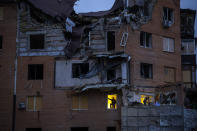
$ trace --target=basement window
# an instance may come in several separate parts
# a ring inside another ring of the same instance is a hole
[[[108,31],[107,34],[107,50],[110,51],[115,50],[115,31]]]
[[[176,78],[175,73],[175,68],[169,67],[164,67],[164,78],[165,82],[175,82],[175,76]]]
[[[42,105],[42,97],[40,96],[28,96],[27,99],[27,111],[41,111]]]
[[[153,79],[153,69],[152,64],[142,63],[141,63],[140,67],[141,73],[141,77],[147,79]]]
[[[29,64],[28,67],[28,80],[43,80],[43,64]]]
[[[174,52],[174,43],[175,45],[174,39],[166,37],[163,37],[163,51],[170,52]]]
[[[152,34],[151,33],[143,32],[144,31],[140,32],[140,45],[145,48],[152,48]]]
[[[31,34],[30,37],[30,49],[44,49],[45,37],[45,35],[43,34]]]
[[[72,96],[72,109],[75,110],[87,110],[88,108],[88,96],[84,95],[76,95]]]
[[[116,127],[107,127],[107,131],[116,131]]]
[[[88,73],[89,69],[89,63],[73,63],[72,66],[72,77],[74,78],[78,78],[82,75],[84,75]]]
[[[0,49],[2,49],[3,40],[3,36],[0,36]]]
[[[107,100],[108,98],[107,103],[107,109],[117,109],[117,94],[111,94],[107,96]]]
[[[173,24],[174,20],[174,18],[173,9],[164,7],[163,10],[163,23],[165,27],[169,27]]]
[[[107,81],[113,80],[116,79],[116,70],[114,69],[109,69],[111,70],[107,70]]]

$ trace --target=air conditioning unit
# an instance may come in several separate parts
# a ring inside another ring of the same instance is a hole
[[[21,110],[27,109],[26,108],[26,107],[25,103],[19,103],[18,105],[18,109]]]

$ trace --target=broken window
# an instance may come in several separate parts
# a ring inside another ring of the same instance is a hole
[[[107,47],[108,51],[115,50],[115,31],[108,31],[107,34]]]
[[[27,99],[27,111],[41,111],[42,105],[42,97],[40,96],[28,96]]]
[[[107,131],[116,131],[116,127],[107,127]]]
[[[88,127],[71,127],[71,131],[88,131]]]
[[[84,75],[88,73],[89,69],[89,63],[73,63],[72,66],[72,77],[74,78],[78,78],[82,75]]]
[[[107,81],[116,79],[116,70],[114,69],[111,69],[107,70]]]
[[[174,20],[174,18],[173,9],[164,7],[163,10],[163,23],[165,27],[169,27],[173,24]]]
[[[42,128],[26,128],[26,131],[42,131]]]
[[[168,67],[164,67],[164,78],[165,82],[175,82],[175,76],[176,78],[175,73],[175,68]]]
[[[33,35],[34,34],[30,35],[30,49],[44,49],[45,37],[44,39],[45,35],[43,34],[35,34]]]
[[[107,103],[107,109],[117,109],[117,94],[111,94],[107,96],[107,100],[108,98]]]
[[[84,95],[76,95],[72,96],[72,109],[75,110],[87,110],[88,108],[88,96]]]
[[[141,67],[141,76],[142,78],[151,79],[153,78],[153,73],[152,64],[142,63],[141,63],[140,67],[141,65],[140,69]]]
[[[4,12],[3,7],[0,7],[0,20],[4,20]]]
[[[151,48],[152,46],[152,34],[151,33],[143,32],[144,31],[140,32],[140,45],[143,47],[147,48]]]
[[[149,104],[153,103],[153,96],[147,95],[140,95],[140,100],[142,104],[147,105],[151,105]]]
[[[165,37],[163,37],[163,51],[170,52],[174,52],[174,43],[175,45],[174,39]]]
[[[43,64],[29,64],[28,67],[28,80],[43,80]]]
[[[126,32],[124,32],[122,36],[122,37],[121,41],[120,46],[126,46],[128,37],[128,33]]]
[[[2,49],[3,39],[2,35],[1,37],[0,35],[0,49]]]

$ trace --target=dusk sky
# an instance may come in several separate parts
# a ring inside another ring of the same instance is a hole
[[[81,12],[79,13],[86,12],[93,12],[106,10],[110,9],[113,5],[115,0],[80,0],[77,2],[76,3],[75,7],[74,7],[76,12],[78,13]],[[188,8],[192,9],[197,10],[197,0],[181,0],[181,8]],[[197,38],[197,19],[195,22],[195,35]]]

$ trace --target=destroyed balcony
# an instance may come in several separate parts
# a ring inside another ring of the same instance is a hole
[[[105,89],[120,89],[125,86],[129,85],[129,72],[128,59],[130,59],[128,55],[124,54],[118,54],[110,55],[106,54],[102,54],[100,55],[96,55],[92,56],[90,60],[56,60],[55,75],[55,88],[64,89],[73,89],[83,91],[90,89],[96,89],[100,88]]]

